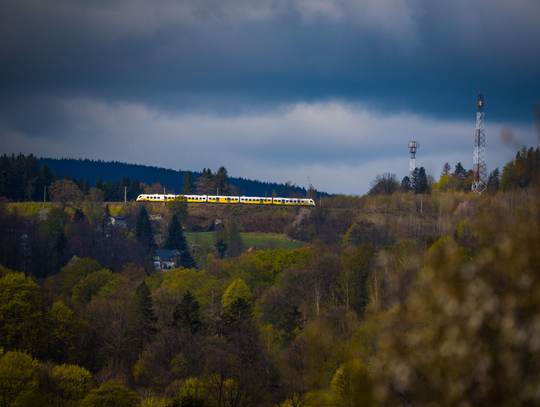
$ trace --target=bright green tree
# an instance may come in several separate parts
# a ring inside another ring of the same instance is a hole
[[[229,286],[224,293],[222,297],[222,304],[224,309],[228,308],[237,298],[242,298],[245,300],[249,300],[252,296],[251,292],[249,288],[243,279],[239,278],[233,281]]]
[[[80,281],[73,289],[73,298],[74,300],[86,303],[90,301],[93,297],[97,295],[101,289],[117,277],[108,269],[104,269],[99,271],[94,272],[80,280]]]
[[[346,233],[343,240],[345,244],[357,245],[361,243],[362,243],[363,230],[361,226],[357,223],[353,223]]]
[[[38,285],[22,273],[10,272],[0,280],[0,345],[7,350],[12,350],[16,349],[25,351],[34,352],[38,344],[41,325],[42,314],[40,310],[41,304],[41,297]]]
[[[359,359],[355,359],[342,365],[336,372],[331,382],[331,387],[338,400],[348,407],[361,406],[367,406],[373,404],[372,395],[373,391],[368,368],[363,361]]]
[[[0,347],[0,405],[3,407],[9,407],[18,405],[17,401],[23,399],[38,387],[38,382],[39,362],[24,352],[16,351],[11,351],[4,354]]]
[[[182,225],[186,224],[188,219],[188,208],[187,199],[182,196],[177,196],[172,200],[167,201],[167,210],[170,216],[177,216],[180,223]]]
[[[76,365],[62,364],[64,365],[55,366],[53,369],[52,375],[58,387],[60,397],[64,403],[70,403],[75,406],[80,401],[85,398],[92,388],[92,374],[85,368]]]
[[[75,346],[76,335],[82,326],[81,322],[77,319],[72,310],[67,307],[62,301],[56,301],[46,312],[45,317],[45,321],[42,344],[47,346],[44,351],[47,359],[57,362],[62,362],[68,360],[73,356],[73,350]]]
[[[77,259],[70,261],[68,265],[63,268],[58,276],[54,277],[59,280],[63,292],[72,296],[74,288],[82,279],[91,274],[100,270],[101,268],[100,264],[95,259],[89,258],[77,258]]]
[[[121,382],[106,382],[97,389],[91,390],[87,396],[79,403],[79,407],[136,407],[140,400],[139,396],[134,392],[131,392],[124,387]]]
[[[345,298],[347,310],[351,308],[361,315],[368,302],[368,293],[367,282],[371,266],[375,256],[376,250],[374,246],[370,244],[361,244],[352,252],[346,251],[342,252],[342,270],[340,279],[343,296]]]

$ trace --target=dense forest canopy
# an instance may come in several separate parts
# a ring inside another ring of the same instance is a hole
[[[316,208],[280,208],[189,205],[180,199],[168,204],[106,204],[106,188],[80,188],[78,178],[47,178],[33,156],[16,158],[18,178],[28,180],[21,201],[33,199],[30,185],[48,184],[55,203],[0,203],[0,406],[209,406],[376,406],[537,405],[540,401],[539,327],[540,313],[540,152],[532,148],[523,150],[500,172],[492,170],[486,194],[472,195],[468,181],[471,173],[460,165],[445,164],[438,181],[430,180],[419,168],[408,181],[387,173],[376,177],[367,196],[329,196]],[[278,232],[305,243],[300,249],[248,248],[242,243],[246,232]],[[211,229],[214,243],[187,243],[186,232]],[[172,267],[156,268],[156,253],[176,252]],[[185,188],[203,188],[219,174],[204,169],[207,180],[198,184],[187,176]],[[228,189],[224,171],[220,171],[220,188]],[[113,223],[113,215],[124,220],[122,224]]]
[[[97,160],[64,158],[60,159],[46,158],[39,158],[40,165],[46,164],[55,172],[62,176],[66,173],[78,179],[88,178],[90,184],[94,185],[98,178],[105,180],[118,180],[125,176],[137,180],[148,185],[159,182],[169,192],[180,194],[183,190],[183,180],[187,171],[168,169],[158,167]],[[291,190],[290,185],[252,180],[239,177],[229,177],[230,183],[236,187],[233,193],[250,196],[271,196],[273,189],[281,194],[295,193],[306,196],[306,189],[293,185]],[[204,172],[190,171],[196,182]],[[215,194],[215,189],[209,192]],[[222,188],[222,194],[226,194]]]

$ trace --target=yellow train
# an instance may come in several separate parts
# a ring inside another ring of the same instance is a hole
[[[203,203],[226,204],[259,205],[273,205],[296,206],[315,206],[315,201],[312,199],[297,198],[267,197],[230,196],[196,195],[154,194],[142,194],[137,197],[136,201],[141,202],[163,202],[169,200],[174,200],[177,196],[186,198],[188,203]]]

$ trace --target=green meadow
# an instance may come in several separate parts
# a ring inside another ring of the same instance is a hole
[[[284,235],[278,234],[273,234],[241,233],[242,240],[246,249],[250,247],[255,246],[258,250],[267,249],[283,249],[287,250],[296,249],[304,245],[304,243],[296,241],[288,240]],[[185,233],[189,243],[201,245],[206,243],[207,244],[213,246],[214,244],[213,238],[214,232],[203,232],[199,233]]]

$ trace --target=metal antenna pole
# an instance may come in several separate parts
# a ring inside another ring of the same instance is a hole
[[[410,141],[412,142],[409,142],[408,146],[410,150],[411,157],[410,157],[409,178],[411,178],[414,171],[416,167],[415,159],[415,155],[420,145],[419,143],[415,141]]]
[[[477,102],[477,114],[474,156],[473,171],[473,181],[471,189],[474,193],[480,194],[486,190],[486,164],[485,141],[484,118],[484,95],[479,91]]]

